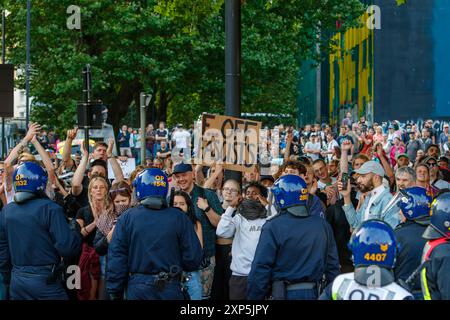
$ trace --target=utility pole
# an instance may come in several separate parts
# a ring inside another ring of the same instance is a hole
[[[88,110],[89,106],[90,108],[91,100],[91,71],[90,66],[88,63],[83,69],[83,93],[84,111],[83,109],[85,121],[84,123],[85,139],[85,145],[88,152],[89,154],[89,126],[90,120],[88,120],[89,113]]]
[[[146,143],[145,145],[146,137],[146,109],[148,106],[152,98],[152,94],[146,94],[142,91],[140,94],[140,114],[141,136],[141,165],[145,164],[146,154]]]
[[[30,109],[29,101],[30,87],[30,39],[31,17],[31,1],[27,0],[27,11],[26,38],[26,130],[28,130],[29,119]]]
[[[226,38],[225,51],[225,110],[227,116],[240,117],[241,107],[241,32],[241,0],[225,0],[225,34]],[[240,182],[242,178],[240,172],[227,170],[225,172],[225,179],[234,179],[239,182]]]
[[[2,10],[2,64],[5,64],[6,54],[6,45],[5,36],[6,30],[5,23],[6,21],[5,10]],[[6,147],[5,128],[5,117],[2,117],[2,159],[6,159]]]

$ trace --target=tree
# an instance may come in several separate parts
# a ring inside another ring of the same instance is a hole
[[[93,81],[93,98],[102,99],[109,107],[109,122],[117,128],[133,101],[138,107],[140,91],[153,92],[151,104],[155,111],[153,119],[190,124],[202,112],[224,112],[224,15],[223,0],[146,0],[136,1],[102,0],[80,0],[81,18],[81,30],[69,30],[65,24],[69,16],[66,11],[73,1],[34,0],[32,4],[31,39],[31,59],[33,74],[31,81],[31,93],[33,100],[32,119],[54,126],[61,130],[75,124],[76,102],[82,98],[82,81],[81,72],[85,64],[91,64]],[[324,35],[334,33],[336,20],[345,21],[339,32],[343,32],[356,21],[364,8],[358,0],[276,0],[270,1],[254,0],[244,2],[242,8],[243,37],[242,50],[243,111],[292,112],[295,108],[296,85],[300,61],[308,57],[320,58],[314,47],[319,42],[323,53],[330,49],[330,40]],[[4,7],[13,13],[8,17],[7,32],[7,60],[24,69],[25,49],[26,1],[3,1]],[[24,77],[20,75],[17,85],[24,87]]]

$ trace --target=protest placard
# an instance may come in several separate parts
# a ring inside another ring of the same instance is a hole
[[[135,170],[136,166],[136,159],[134,158],[127,158],[126,161],[121,161],[120,158],[116,158],[122,170],[125,179],[128,179],[133,171]],[[115,179],[115,176],[110,163],[108,161],[108,178],[111,179]]]
[[[222,164],[225,169],[244,172],[252,171],[258,160],[258,152],[259,132],[261,128],[261,122],[251,120],[219,115],[207,114],[203,114],[201,124],[201,136],[193,141],[196,145],[194,147],[195,152],[194,163],[209,166],[215,163]]]

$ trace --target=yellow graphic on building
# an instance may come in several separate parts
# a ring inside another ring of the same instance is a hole
[[[360,27],[350,29],[343,34],[339,33],[332,38],[337,43],[336,51],[329,56],[330,78],[330,99],[329,101],[330,119],[333,124],[344,117],[346,111],[350,111],[360,116],[365,115],[373,109],[374,75],[373,69],[374,43],[374,31],[366,27],[366,23],[370,16],[366,11],[360,18]]]

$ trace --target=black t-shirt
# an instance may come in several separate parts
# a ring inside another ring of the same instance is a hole
[[[158,129],[156,131],[156,136],[161,137],[166,137],[164,138],[168,139],[168,130],[166,129],[162,130]],[[159,140],[159,144],[160,142],[162,140]]]
[[[158,152],[162,154],[165,153],[169,152],[170,150],[170,149],[166,147],[164,150],[160,148],[158,148],[157,152],[158,154]],[[167,158],[167,156],[161,155],[162,156],[158,157],[164,159]]]
[[[88,226],[89,225],[93,222],[94,222],[94,217],[91,209],[89,205],[79,209],[79,210],[76,216],[77,221],[79,219],[84,221],[84,227]],[[97,228],[95,228],[84,240],[89,246],[93,247],[93,244]]]
[[[435,138],[436,143],[440,142],[438,140],[439,137],[438,136],[437,130],[436,130],[432,128],[428,128],[428,130],[430,133],[430,138],[431,140],[434,136]]]
[[[75,197],[76,201],[79,203],[80,207],[84,207],[89,205],[88,191],[89,183],[89,178],[86,176],[83,177],[82,186],[82,191],[79,195]]]

